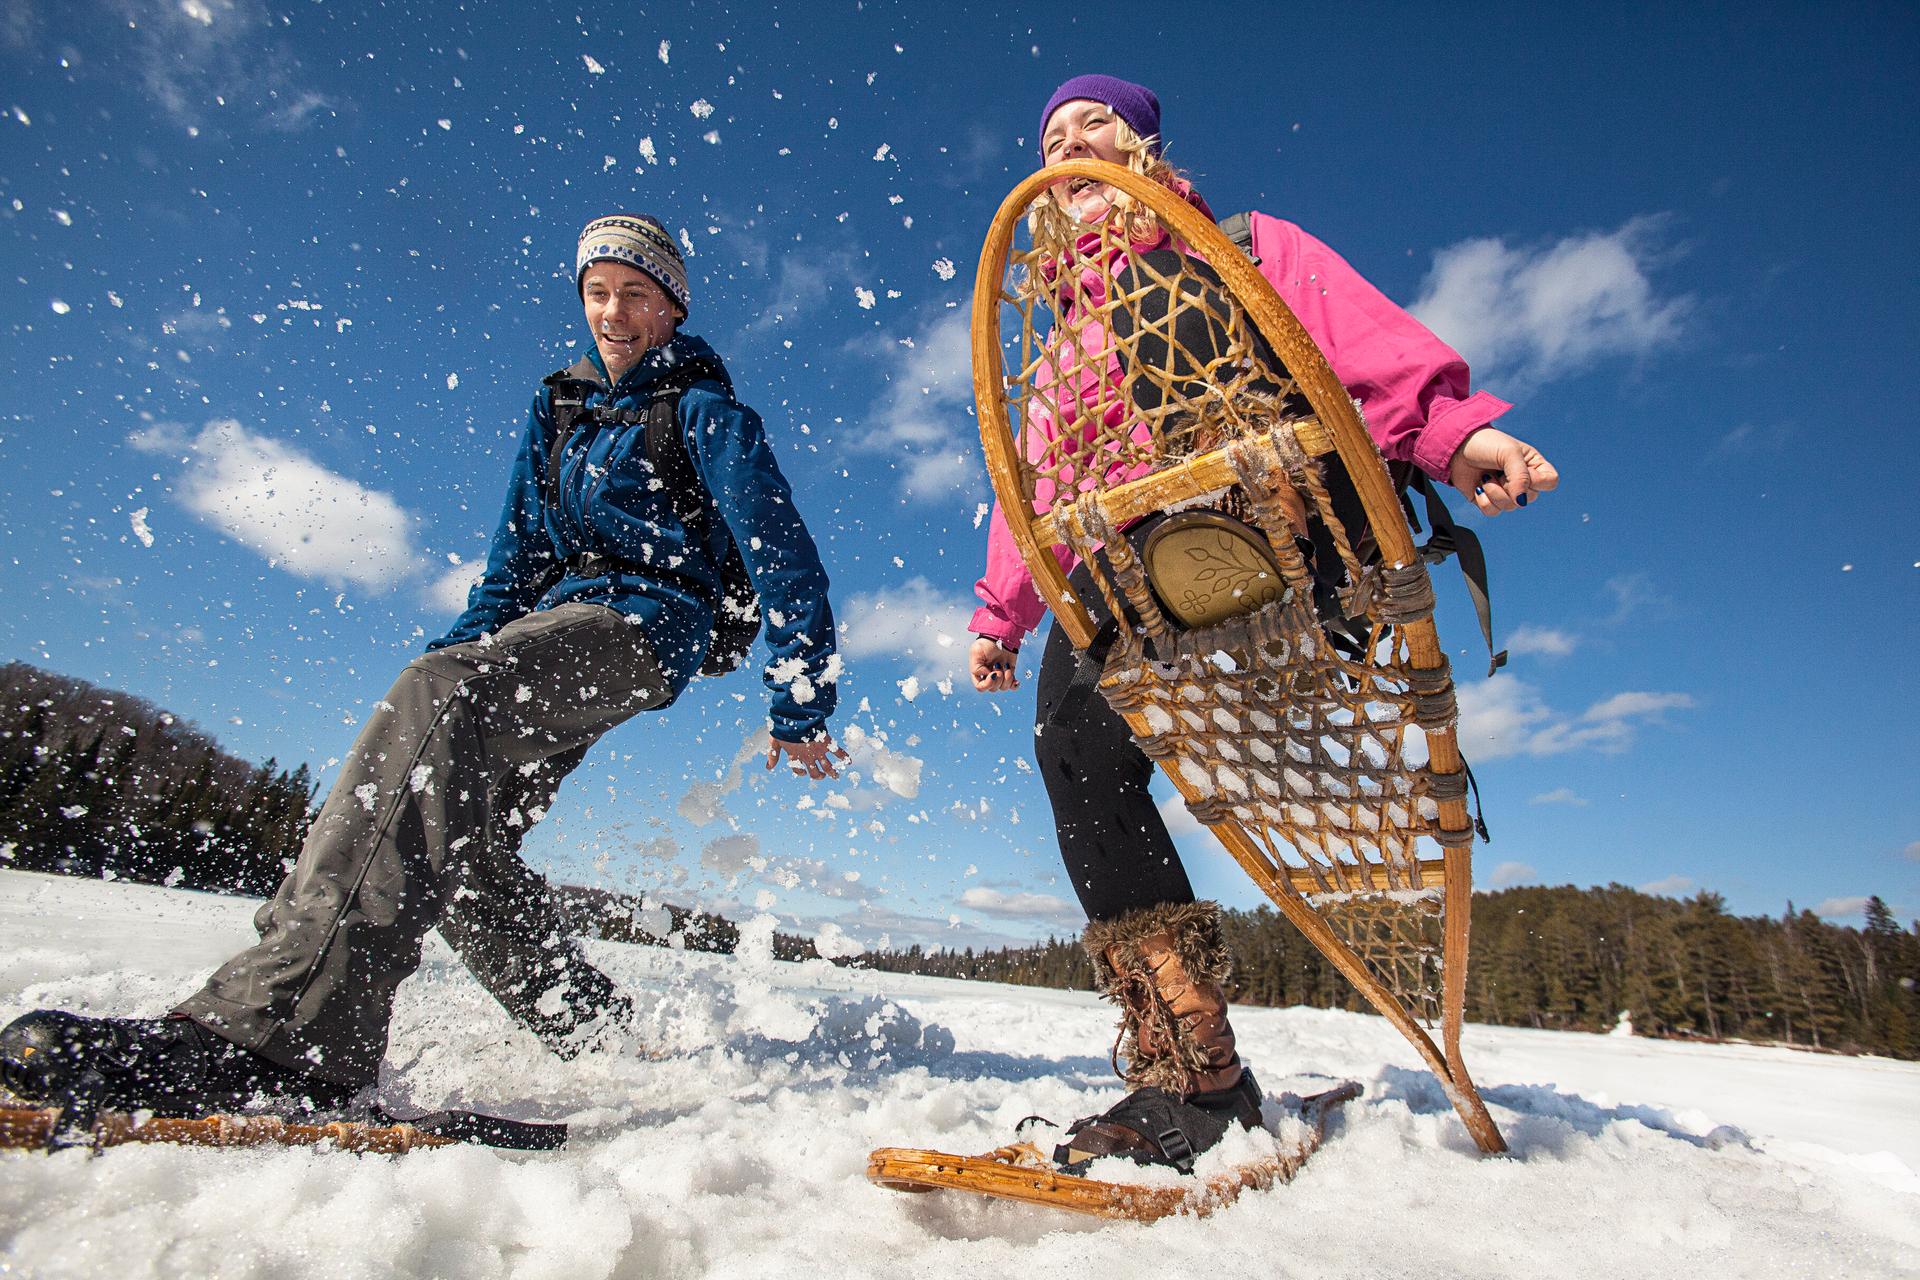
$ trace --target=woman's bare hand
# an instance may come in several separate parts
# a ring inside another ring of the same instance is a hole
[[[1468,497],[1483,514],[1492,516],[1526,506],[1531,498],[1558,487],[1558,471],[1532,446],[1502,431],[1485,426],[1469,434],[1455,453],[1450,465],[1449,480],[1454,487]]]
[[[1016,688],[1019,684],[1016,673],[1017,653],[986,637],[976,637],[969,650],[970,675],[975,689],[982,692],[999,692]]]

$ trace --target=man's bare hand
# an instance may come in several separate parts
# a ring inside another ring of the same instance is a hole
[[[790,772],[814,779],[835,778],[839,776],[836,765],[849,759],[848,754],[834,743],[831,735],[823,732],[821,737],[810,742],[794,743],[771,736],[765,768],[772,771],[783,754],[788,757]]]
[[[1526,506],[1532,497],[1555,489],[1558,483],[1558,472],[1535,448],[1502,431],[1486,426],[1469,434],[1453,456],[1448,477],[1452,486],[1467,496],[1484,515],[1493,516]]]
[[[976,637],[969,650],[970,675],[975,689],[982,692],[998,692],[1017,688],[1019,684],[1016,673],[1017,653],[986,637]]]

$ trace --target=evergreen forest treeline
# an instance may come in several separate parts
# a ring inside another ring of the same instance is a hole
[[[255,766],[222,750],[208,734],[143,699],[14,661],[0,667],[0,866],[159,883],[257,896],[270,895],[284,874],[283,863],[296,855],[311,820],[315,787],[305,764],[289,772],[272,759]]]
[[[1466,1018],[1481,1023],[1600,1032],[1628,1013],[1636,1034],[1660,1037],[1755,1040],[1844,1052],[1920,1059],[1920,922],[1902,929],[1880,897],[1867,900],[1864,928],[1838,926],[1790,905],[1780,918],[1731,916],[1719,894],[1703,892],[1683,902],[1616,885],[1601,888],[1521,887],[1474,895]],[[1369,1007],[1309,942],[1272,908],[1225,912],[1225,933],[1236,962],[1227,993],[1234,1003],[1364,1010]],[[1042,945],[986,951],[908,950],[865,954],[856,962],[875,969],[1074,989],[1093,989],[1091,966],[1077,941],[1050,939]]]

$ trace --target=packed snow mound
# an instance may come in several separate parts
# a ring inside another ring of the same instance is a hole
[[[1306,1009],[1238,1011],[1240,1045],[1270,1095],[1310,1092],[1349,1077],[1366,1085],[1298,1181],[1206,1220],[1121,1225],[949,1194],[908,1196],[871,1187],[862,1176],[868,1150],[889,1144],[984,1152],[1034,1113],[1064,1122],[1118,1098],[1107,1060],[1113,1012],[1090,995],[846,971],[819,961],[785,964],[754,947],[733,958],[592,942],[592,955],[634,995],[644,1014],[626,1042],[562,1063],[513,1024],[435,940],[420,974],[402,989],[381,1095],[395,1109],[460,1106],[573,1125],[570,1147],[547,1155],[461,1147],[384,1159],[313,1150],[206,1151],[165,1146],[0,1156],[0,1268],[40,1276],[883,1277],[1079,1274],[1165,1279],[1167,1259],[1203,1249],[1249,1276],[1581,1276],[1913,1274],[1920,1242],[1920,1065],[1762,1049],[1470,1026],[1467,1055],[1514,1152],[1504,1160],[1477,1156],[1439,1085],[1383,1020]],[[0,871],[0,1019],[48,1005],[112,1014],[158,1014],[251,937],[250,901]],[[1251,1156],[1272,1140],[1252,1133],[1234,1140]]]

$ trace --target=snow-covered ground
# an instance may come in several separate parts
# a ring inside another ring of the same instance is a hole
[[[549,1155],[454,1147],[393,1159],[304,1150],[211,1151],[164,1147],[0,1156],[0,1274],[37,1276],[862,1277],[1154,1276],[1870,1276],[1920,1273],[1920,1064],[1482,1027],[1468,1029],[1468,1058],[1514,1154],[1482,1159],[1409,1047],[1378,1018],[1303,1009],[1237,1011],[1242,1048],[1271,1094],[1353,1077],[1367,1086],[1298,1181],[1208,1219],[1120,1225],[947,1194],[914,1197],[872,1188],[862,1177],[867,1150],[883,1144],[984,1151],[1034,1112],[1065,1121],[1118,1096],[1106,1062],[1113,1017],[1092,996],[776,963],[753,950],[728,958],[593,943],[594,957],[635,990],[648,1014],[632,1048],[561,1063],[513,1025],[435,940],[422,973],[403,990],[382,1095],[393,1106],[463,1105],[573,1123],[572,1145]],[[0,871],[0,1019],[46,1004],[116,1014],[157,1014],[251,936],[249,901]]]

